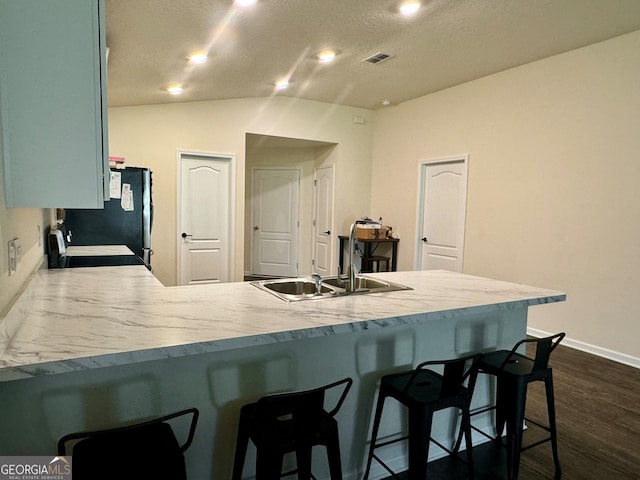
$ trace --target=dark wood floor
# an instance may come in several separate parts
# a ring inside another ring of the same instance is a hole
[[[553,370],[560,461],[562,469],[562,480],[640,480],[640,370],[560,345],[550,357]],[[537,480],[554,479],[554,474],[550,444],[546,443],[522,453],[519,480]],[[501,480],[505,478],[504,452],[490,443],[474,448],[476,480]],[[462,462],[445,458],[429,464],[428,479],[467,479],[466,467]],[[543,384],[530,385],[527,400],[527,417],[546,423],[546,406]],[[525,443],[541,433],[534,426],[525,432]]]

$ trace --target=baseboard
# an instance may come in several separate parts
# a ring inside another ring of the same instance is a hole
[[[565,337],[562,342],[563,345],[617,362],[623,364],[640,369],[640,358],[629,355],[601,347]],[[538,338],[552,335],[556,332],[551,333],[529,327],[528,326],[527,331],[528,335]]]

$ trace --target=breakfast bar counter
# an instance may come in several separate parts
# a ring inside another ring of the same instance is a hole
[[[361,473],[378,378],[384,373],[407,369],[424,360],[450,358],[476,351],[508,348],[526,335],[528,307],[565,301],[563,292],[443,271],[393,272],[366,275],[412,287],[408,290],[286,302],[245,282],[181,287],[164,287],[143,265],[39,271],[0,324],[0,421],[3,426],[0,455],[54,455],[57,439],[71,431],[103,428],[194,406],[201,410],[197,434],[186,455],[189,478],[229,479],[239,407],[268,393],[312,388],[348,376],[354,379],[353,387],[339,415],[344,478],[357,478]],[[445,418],[433,431],[442,440],[450,435],[451,427]],[[322,454],[314,464],[318,479],[327,476]],[[477,402],[490,401],[487,385],[478,385]],[[407,452],[398,451],[395,464],[402,466]]]
[[[411,290],[293,302],[285,302],[246,283],[234,283],[181,287],[164,287],[144,266],[111,267],[40,271],[29,287],[33,290],[31,304],[23,314],[15,331],[1,339],[0,381],[216,351],[414,323],[465,314],[483,313],[564,300],[564,293],[443,271],[399,272],[370,275],[410,286]]]

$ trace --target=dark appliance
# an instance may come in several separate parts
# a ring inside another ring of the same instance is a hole
[[[104,209],[66,209],[63,223],[59,228],[63,232],[67,246],[110,245],[126,245],[135,255],[122,255],[70,256],[67,251],[65,267],[86,266],[102,266],[143,264],[150,268],[151,245],[151,232],[153,217],[153,210],[151,190],[152,181],[150,168],[128,167],[123,169],[112,169],[112,187],[114,187],[114,173],[120,173],[120,183],[116,189],[126,199],[114,198],[104,202]],[[129,202],[126,201],[128,189],[130,191]]]

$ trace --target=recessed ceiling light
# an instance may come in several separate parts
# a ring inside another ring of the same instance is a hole
[[[277,90],[283,90],[289,87],[289,81],[286,79],[282,79],[284,80],[277,81],[275,84],[276,91]]]
[[[335,51],[330,50],[327,50],[320,52],[317,56],[318,61],[321,63],[328,63],[332,62],[335,58],[336,54]]]
[[[183,85],[179,84],[175,84],[177,85],[172,85],[168,87],[167,86],[167,91],[172,95],[178,95],[182,93],[183,93]]]
[[[421,5],[419,1],[410,0],[401,4],[399,8],[400,13],[405,16],[410,16],[414,14],[419,10]]]
[[[202,64],[207,62],[208,56],[207,58],[207,53],[203,51],[196,51],[198,52],[194,52],[188,56],[189,63],[194,64]]]
[[[256,4],[257,2],[257,0],[234,0],[234,4],[240,7],[246,8],[244,7],[250,7]]]

